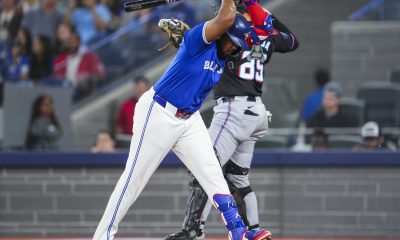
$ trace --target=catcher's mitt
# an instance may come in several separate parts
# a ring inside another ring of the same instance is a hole
[[[183,21],[172,18],[173,19],[160,19],[158,23],[158,25],[160,29],[168,34],[169,42],[165,46],[160,49],[159,50],[159,51],[163,50],[170,45],[172,45],[176,48],[179,48],[179,45],[182,43],[183,35],[185,31],[190,29],[190,27],[184,22]]]

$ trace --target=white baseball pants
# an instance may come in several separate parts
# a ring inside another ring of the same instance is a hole
[[[175,115],[177,109],[168,103],[165,108],[153,100],[154,91],[152,88],[139,99],[135,109],[134,118],[133,136],[131,142],[130,150],[125,169],[120,178],[110,198],[102,218],[97,228],[93,238],[95,240],[112,240],[117,232],[119,223],[142,191],[149,179],[161,162],[167,153],[172,149],[181,160],[197,179],[211,200],[215,194],[230,194],[229,190],[218,161],[214,153],[212,143],[209,134],[198,111],[187,120],[179,119]]]

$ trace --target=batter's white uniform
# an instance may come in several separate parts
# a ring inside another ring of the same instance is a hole
[[[134,119],[133,135],[126,167],[111,196],[101,220],[94,235],[93,240],[112,240],[118,229],[118,225],[130,207],[135,201],[158,166],[171,148],[198,180],[220,213],[232,239],[237,240],[243,236],[252,239],[262,239],[270,234],[265,231],[246,231],[243,221],[239,215],[217,159],[214,153],[210,137],[198,110],[209,92],[222,76],[225,60],[219,57],[216,42],[208,43],[205,38],[205,24],[203,23],[190,30],[185,32],[184,40],[175,58],[167,70],[155,86],[141,96],[135,108]]]
[[[229,189],[224,179],[223,174],[218,161],[214,153],[209,135],[199,112],[195,112],[190,118],[186,120],[180,119],[175,116],[177,109],[168,103],[165,109],[153,100],[154,92],[153,87],[139,99],[136,107],[134,116],[134,133],[127,162],[125,169],[116,186],[111,196],[103,216],[93,238],[97,240],[104,239],[113,239],[117,231],[119,223],[134,202],[142,191],[149,179],[161,162],[167,153],[172,149],[176,154],[191,171],[203,187],[209,196],[213,196],[216,194],[229,194]]]
[[[271,234],[264,230],[257,230],[247,231],[241,218],[215,155],[210,137],[198,110],[210,91],[220,79],[226,62],[218,53],[218,47],[216,41],[209,43],[205,37],[206,23],[201,23],[192,29],[185,32],[183,41],[176,56],[166,71],[157,83],[139,99],[135,109],[133,135],[126,167],[111,196],[103,216],[93,238],[97,240],[112,240],[117,232],[119,223],[125,215],[129,208],[133,204],[160,163],[167,153],[172,149],[197,179],[220,213],[231,240],[260,240],[270,238]],[[245,36],[242,30],[251,30],[243,16],[237,14],[232,29],[239,33],[237,38],[241,37],[243,42]]]

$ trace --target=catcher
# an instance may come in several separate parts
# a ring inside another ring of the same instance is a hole
[[[245,0],[244,3],[237,3],[237,10],[243,14],[248,20],[252,20],[254,30],[260,38],[250,36],[247,40],[253,46],[252,51],[241,52],[231,59],[226,65],[221,79],[214,89],[214,96],[217,101],[217,105],[214,109],[214,115],[209,131],[217,157],[224,168],[224,173],[232,194],[235,198],[240,213],[248,229],[258,229],[259,225],[257,198],[250,185],[249,174],[255,143],[266,133],[270,116],[261,100],[262,86],[265,77],[263,68],[270,60],[274,52],[286,53],[296,50],[299,44],[297,39],[292,32],[273,15],[261,7],[259,3],[254,0]],[[181,231],[167,236],[166,240],[205,239],[204,225],[211,208],[211,203],[207,201],[207,196],[197,180],[191,175],[191,180],[189,184],[189,190],[185,217]],[[170,45],[178,48],[182,40],[183,32],[190,28],[184,22],[174,19],[161,19],[158,26],[169,35]]]

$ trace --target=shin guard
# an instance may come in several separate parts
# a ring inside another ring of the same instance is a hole
[[[246,232],[245,226],[241,217],[238,213],[237,207],[232,195],[217,194],[213,196],[214,203],[216,207],[219,211],[229,233],[229,239],[234,240],[242,240],[242,235]]]

